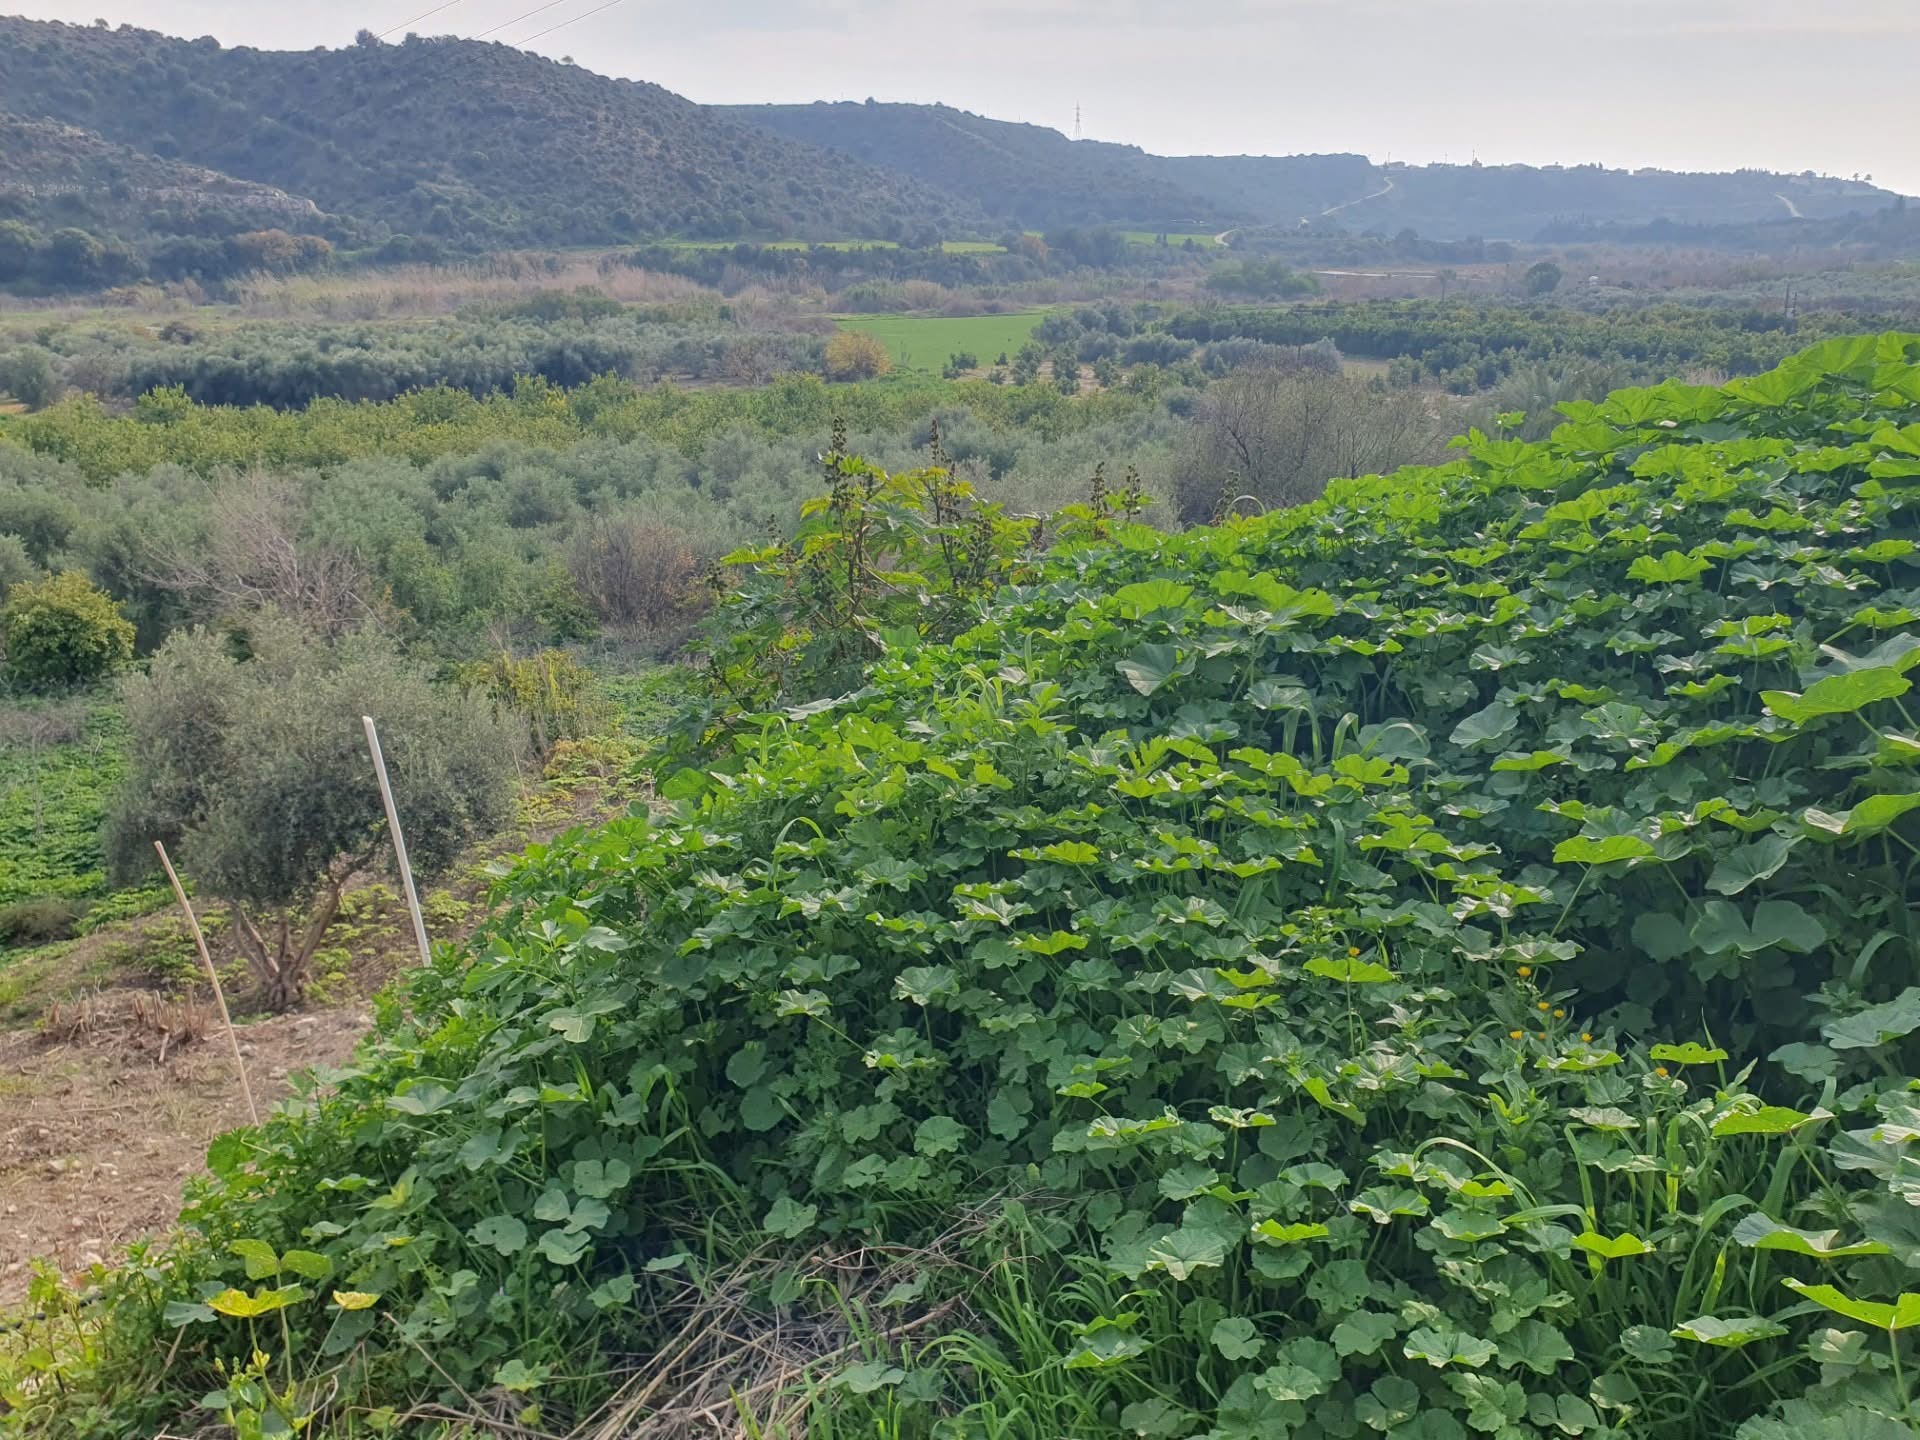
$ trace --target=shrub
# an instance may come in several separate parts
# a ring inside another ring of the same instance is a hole
[[[1265,298],[1288,297],[1319,293],[1322,287],[1317,277],[1310,273],[1295,271],[1277,257],[1266,261],[1251,259],[1220,264],[1211,271],[1204,282],[1207,288],[1224,293]]]
[[[1191,522],[1215,518],[1245,500],[1258,507],[1296,505],[1317,497],[1327,480],[1391,470],[1441,453],[1443,437],[1423,397],[1402,393],[1379,393],[1341,375],[1299,366],[1282,353],[1251,363],[1209,387],[1200,398],[1176,483],[1180,515]]]
[[[823,462],[827,493],[807,501],[793,539],[728,555],[729,573],[718,578],[726,592],[709,621],[702,646],[711,696],[730,714],[816,699],[855,687],[866,665],[892,646],[949,638],[971,620],[981,600],[1033,563],[1036,526],[976,497],[971,485],[948,468],[936,426],[930,440],[935,463],[923,469],[890,473],[844,451],[841,433]]]
[[[0,393],[8,394],[31,409],[43,408],[58,398],[60,388],[49,353],[41,347],[29,346],[0,357]]]
[[[270,1008],[284,1010],[300,1000],[312,956],[319,947],[351,876],[379,862],[389,849],[382,803],[367,756],[360,716],[376,717],[416,871],[429,876],[449,865],[468,842],[492,832],[508,814],[510,775],[519,739],[483,702],[438,691],[383,638],[362,632],[329,642],[270,612],[254,621],[247,636],[250,659],[236,659],[221,636],[200,628],[175,633],[154,657],[148,674],[127,681],[124,698],[131,739],[129,769],[106,822],[109,857],[123,882],[151,870],[153,841],[162,840],[204,893],[231,902],[237,941]]]
[[[528,729],[536,754],[543,762],[560,742],[586,739],[604,733],[613,722],[613,710],[601,693],[595,675],[564,651],[546,649],[530,657],[516,657],[506,652],[460,667],[455,676],[460,685],[483,695],[495,709],[515,715]]]
[[[72,938],[86,909],[81,902],[63,898],[41,898],[0,906],[0,945],[29,947]]]
[[[625,626],[661,627],[671,622],[690,603],[698,568],[693,549],[686,536],[671,527],[633,515],[596,518],[579,532],[569,558],[573,584],[586,605],[602,622]]]
[[[838,333],[828,340],[824,353],[824,370],[828,379],[838,382],[856,381],[876,378],[891,372],[892,360],[883,343],[876,337],[865,332],[846,330]]]
[[[80,572],[66,571],[42,580],[17,582],[7,592],[4,605],[0,605],[0,644],[4,645],[6,672],[18,683],[31,687],[83,684],[95,680],[131,658],[135,631],[112,598],[97,588]]]
[[[599,632],[597,619],[572,576],[556,564],[535,591],[532,607],[534,618],[544,627],[552,639],[561,643],[591,639]]]
[[[14,534],[0,533],[0,600],[16,585],[42,577],[43,571],[35,564],[23,538]]]

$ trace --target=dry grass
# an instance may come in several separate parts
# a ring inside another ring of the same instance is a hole
[[[155,1065],[165,1065],[170,1048],[203,1040],[214,1029],[215,1015],[210,1006],[191,998],[172,999],[146,991],[96,992],[68,1001],[56,1001],[48,1011],[40,1035],[50,1044],[71,1046],[82,1043],[95,1047],[109,1047],[121,1054],[153,1052]]]
[[[674,304],[716,298],[714,292],[685,277],[636,269],[610,257],[591,253],[548,255],[515,252],[453,266],[408,265],[374,271],[287,277],[262,277],[237,284],[232,291],[239,313],[251,317],[367,320],[448,314],[473,305],[508,303],[541,292],[589,287],[623,304]]]
[[[748,1257],[722,1274],[688,1282],[650,1317],[663,1342],[622,1374],[613,1395],[595,1412],[578,1418],[563,1432],[531,1429],[517,1417],[521,1406],[503,1392],[462,1393],[463,1408],[425,1407],[403,1419],[446,1422],[505,1440],[689,1440],[752,1435],[770,1440],[805,1440],[809,1412],[824,1401],[822,1387],[849,1364],[892,1353],[901,1341],[953,1330],[970,1320],[963,1299],[898,1303],[896,1287],[919,1285],[944,1272],[948,1283],[928,1288],[964,1292],[986,1276],[961,1258],[985,1231],[999,1209],[995,1204],[962,1212],[945,1235],[925,1248],[867,1247],[821,1253],[797,1264],[804,1277],[805,1301],[789,1305],[768,1304],[767,1293],[777,1271],[795,1269],[793,1258],[766,1251]]]

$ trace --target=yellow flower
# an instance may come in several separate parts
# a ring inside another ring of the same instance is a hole
[[[1532,967],[1525,965],[1518,966],[1517,974],[1524,979],[1530,977],[1532,973]]]
[[[1543,1001],[1538,1003],[1537,1007],[1540,1011],[1544,1012],[1548,1011],[1552,1008],[1549,1002]]]
[[[1347,954],[1350,958],[1357,957],[1361,953],[1358,947],[1349,947]]]
[[[1510,1039],[1517,1041],[1523,1039],[1523,1031],[1516,1029],[1510,1032]]]
[[[1563,1019],[1567,1016],[1564,1008],[1557,1008],[1552,1011],[1554,1019]]]
[[[1669,1072],[1665,1066],[1657,1067],[1655,1073],[1658,1078],[1668,1078]]]
[[[1592,1043],[1594,1036],[1589,1032],[1583,1032],[1581,1038],[1583,1043]]]

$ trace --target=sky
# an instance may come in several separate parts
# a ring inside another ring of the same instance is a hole
[[[1086,135],[1170,154],[1359,151],[1377,160],[1518,162],[1862,173],[1891,188],[1920,195],[1920,145],[1915,145],[1914,60],[1920,53],[1920,0],[962,0],[523,0],[0,0],[0,10],[85,24],[94,18],[271,49],[345,45],[359,29],[487,37],[665,87],[706,103],[839,99],[930,102],[1071,131],[1080,105]]]

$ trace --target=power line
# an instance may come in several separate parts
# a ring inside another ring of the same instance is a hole
[[[624,0],[605,0],[605,2],[567,20],[515,42],[517,47],[524,47],[537,40],[589,17],[620,5]]]
[[[512,27],[560,4],[565,0],[546,0],[546,2],[507,21],[474,35],[471,39],[480,40]]]
[[[381,33],[378,38],[383,39],[453,6],[461,2],[461,0],[444,0],[442,3]]]

